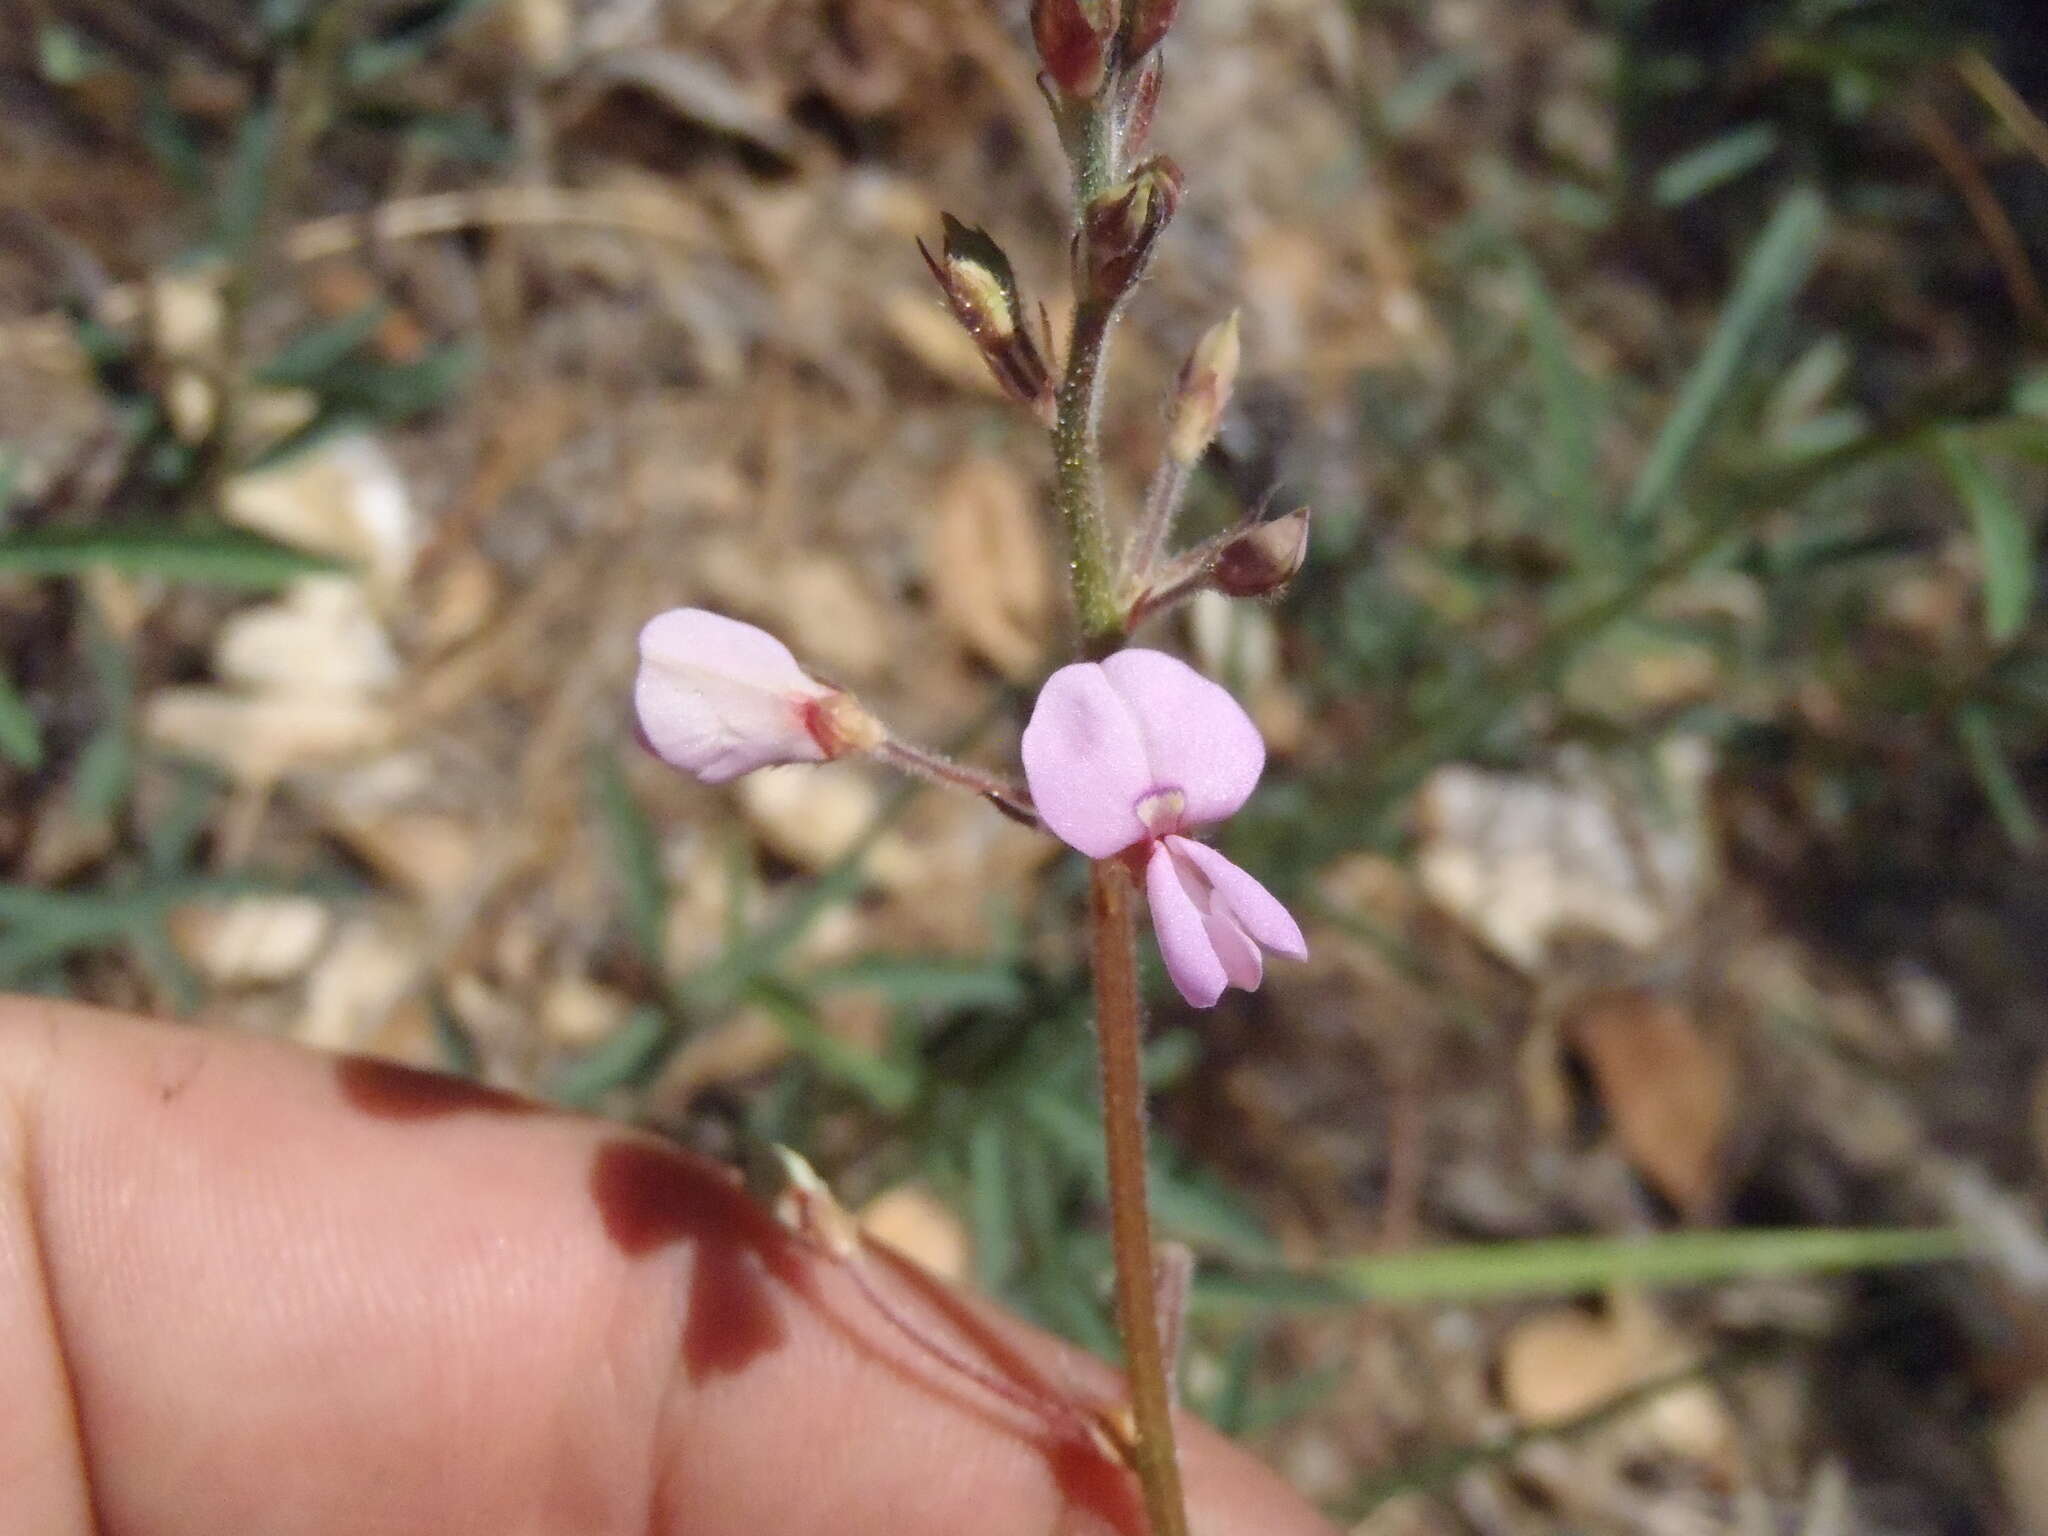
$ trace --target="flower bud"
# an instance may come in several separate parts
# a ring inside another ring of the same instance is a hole
[[[1179,205],[1184,183],[1178,167],[1167,157],[1158,157],[1139,167],[1128,180],[1098,196],[1085,211],[1078,247],[1078,281],[1085,300],[1110,306],[1121,300],[1139,280],[1156,247],[1158,239]]]
[[[1153,51],[1165,36],[1173,23],[1180,0],[1131,0],[1131,7],[1125,21],[1124,48],[1123,56],[1127,66],[1135,64]]]
[[[985,232],[945,215],[943,258],[936,258],[920,239],[918,247],[957,320],[973,339],[1001,388],[1012,398],[1034,406],[1045,403],[1051,392],[1050,370],[1021,317],[1021,302],[1012,267],[1000,247]]]
[[[1137,156],[1147,143],[1163,85],[1163,69],[1159,54],[1155,51],[1146,57],[1133,73],[1127,76],[1121,106],[1121,148],[1125,156]]]
[[[1241,358],[1239,315],[1234,311],[1204,335],[1181,369],[1171,407],[1167,452],[1178,463],[1186,467],[1198,461],[1216,435],[1230,399]]]
[[[705,610],[676,609],[655,617],[641,630],[633,704],[642,739],[663,760],[706,783],[718,784],[767,765],[823,761],[872,750],[886,741],[886,730],[851,695],[807,675],[781,641],[759,628]]]
[[[1100,91],[1107,77],[1111,46],[1119,25],[1118,0],[1032,0],[1030,19],[1034,40],[1047,75],[1057,90],[1072,98],[1092,98]]]
[[[1274,519],[1252,525],[1224,544],[1215,557],[1210,578],[1216,589],[1230,597],[1264,597],[1278,592],[1300,571],[1306,560],[1311,516],[1306,506]]]

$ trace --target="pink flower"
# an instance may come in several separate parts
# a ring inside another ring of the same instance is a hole
[[[1253,723],[1228,692],[1170,655],[1130,648],[1098,662],[1060,668],[1044,685],[1022,739],[1022,758],[1035,807],[1047,827],[1071,846],[1095,860],[1142,849],[1154,927],[1169,975],[1185,999],[1197,1008],[1213,1006],[1227,986],[1256,989],[1263,974],[1262,947],[1296,959],[1306,958],[1305,940],[1290,914],[1258,881],[1217,852],[1183,835],[1197,826],[1222,820],[1244,805],[1264,768],[1264,745]]]
[[[877,746],[886,733],[851,695],[807,675],[784,644],[762,629],[708,611],[685,608],[662,613],[644,625],[639,637],[640,665],[634,687],[634,706],[643,740],[662,759],[706,783],[719,784],[758,768],[777,764],[824,761]]]

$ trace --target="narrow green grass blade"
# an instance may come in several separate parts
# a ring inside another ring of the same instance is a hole
[[[1676,490],[1738,380],[1761,334],[1803,285],[1821,251],[1827,231],[1827,208],[1818,194],[1804,189],[1789,194],[1779,205],[1745,263],[1712,337],[1686,380],[1624,504],[1629,522],[1644,522],[1661,510]]]
[[[245,258],[259,233],[269,192],[272,164],[279,138],[280,128],[276,106],[265,103],[241,117],[229,165],[220,187],[216,212],[215,240],[221,253],[233,260]]]
[[[1779,147],[1779,135],[1771,123],[1759,122],[1740,126],[1668,162],[1659,170],[1652,184],[1652,197],[1661,206],[1674,209],[1748,173],[1770,158]]]
[[[1958,1258],[1966,1251],[1960,1234],[1947,1230],[1899,1229],[1790,1229],[1675,1233],[1644,1239],[1559,1239],[1444,1249],[1414,1254],[1355,1258],[1336,1267],[1337,1278],[1361,1297],[1388,1300],[1430,1300],[1505,1295],[1560,1294],[1624,1283],[1679,1286],[1732,1279],[1919,1263]]]
[[[1985,629],[1994,644],[2004,644],[2013,639],[2024,625],[2034,595],[2035,563],[2032,532],[2017,502],[1970,444],[1953,430],[1940,435],[1938,446],[1942,462],[1972,520],[1984,570]]]
[[[0,883],[0,924],[38,926],[64,922],[118,928],[125,919],[121,914],[128,910],[118,899],[92,893],[54,891],[26,884]]]
[[[85,529],[38,529],[0,536],[0,572],[38,577],[73,576],[99,567],[132,574],[258,590],[274,588],[299,577],[337,570],[336,563],[295,551],[256,536],[217,526],[189,527],[153,524],[145,526],[109,526]]]
[[[1008,1146],[1008,1123],[1003,1117],[985,1116],[977,1119],[967,1135],[968,1210],[977,1275],[983,1289],[998,1294],[1017,1272],[1021,1258],[1017,1238],[1019,1219],[1013,1196],[1014,1183]]]
[[[428,1014],[444,1071],[472,1081],[481,1077],[484,1063],[476,1040],[437,989],[428,999]]]
[[[351,85],[366,85],[418,64],[466,18],[490,5],[494,0],[439,0],[439,3],[412,7],[399,14],[405,17],[382,36],[363,39],[348,50],[343,63],[344,74]]]
[[[885,1113],[900,1113],[916,1099],[918,1088],[917,1076],[902,1066],[830,1034],[819,1021],[809,1000],[796,991],[765,977],[749,985],[746,996],[767,1010],[796,1047],[829,1076],[859,1092]]]
[[[347,315],[299,334],[285,345],[256,372],[256,382],[272,387],[318,387],[324,374],[335,368],[371,338],[390,312],[389,305],[380,300],[365,304]]]
[[[36,718],[24,699],[4,675],[0,675],[0,753],[21,767],[33,770],[41,765],[43,754],[41,732]]]
[[[644,1082],[666,1056],[675,1032],[672,1020],[660,1008],[645,1006],[635,1009],[622,1026],[591,1053],[565,1070],[549,1089],[548,1098],[571,1108],[591,1108],[615,1089]]]
[[[1759,1231],[1683,1232],[1643,1238],[1564,1238],[1458,1246],[1342,1260],[1316,1271],[1213,1276],[1198,1288],[1207,1304],[1312,1309],[1380,1302],[1440,1303],[1579,1294],[1621,1283],[1657,1287],[1936,1262],[1963,1257],[1967,1249],[1961,1233],[1946,1229],[1787,1229]]]
[[[805,973],[804,986],[819,992],[848,987],[875,989],[896,1006],[946,1012],[977,1008],[1006,1009],[1021,1006],[1025,996],[1024,983],[1014,970],[1003,965],[881,954],[874,954]]]
[[[2017,848],[2030,851],[2040,843],[2041,833],[2039,824],[1998,737],[1995,723],[1989,710],[1981,704],[1971,704],[1960,711],[1957,720],[1958,737],[1988,803],[2010,842]]]
[[[178,950],[167,929],[160,921],[136,923],[126,933],[129,951],[159,991],[176,1017],[187,1017],[197,1010],[204,999],[203,983]]]
[[[615,752],[600,749],[591,755],[590,778],[592,799],[618,881],[626,922],[642,960],[658,974],[664,969],[665,937],[668,896],[659,842],[652,825],[633,796]]]
[[[1408,72],[1382,99],[1380,110],[1381,121],[1386,132],[1397,137],[1408,135],[1439,104],[1478,73],[1480,67],[1476,58],[1467,52],[1451,51],[1427,60]]]
[[[694,1007],[707,1008],[724,1004],[755,978],[770,971],[823,913],[856,897],[866,882],[865,857],[905,812],[924,787],[919,781],[906,781],[892,792],[866,827],[838,859],[807,884],[786,911],[727,947],[718,959],[676,984],[677,996]]]
[[[1595,430],[1597,414],[1592,384],[1571,353],[1567,335],[1555,301],[1534,262],[1522,254],[1515,263],[1520,270],[1528,313],[1529,342],[1543,409],[1547,453],[1546,490],[1564,518],[1578,567],[1591,569],[1602,552]]]
[[[0,525],[4,525],[4,515],[12,505],[17,482],[26,457],[19,448],[12,445],[0,445]]]
[[[68,959],[73,953],[109,942],[119,933],[86,933],[63,928],[13,930],[0,937],[0,987],[19,989],[32,976]]]
[[[133,657],[113,632],[96,603],[86,603],[82,611],[84,644],[99,704],[100,723],[77,760],[72,779],[72,793],[79,813],[88,818],[109,818],[126,802],[132,790],[135,770],[134,730],[135,686]]]

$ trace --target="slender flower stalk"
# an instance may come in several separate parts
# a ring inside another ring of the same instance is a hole
[[[1124,584],[1142,591],[1151,584],[1166,547],[1194,467],[1216,436],[1233,390],[1241,356],[1239,317],[1235,311],[1204,334],[1180,372],[1169,406],[1169,429],[1165,450],[1148,489],[1145,505],[1129,543],[1123,568]]]
[[[874,748],[874,757],[908,774],[945,787],[963,789],[988,801],[996,810],[1026,826],[1037,827],[1041,824],[1023,787],[1008,778],[891,736]]]
[[[1170,454],[1162,456],[1148,484],[1138,523],[1127,546],[1120,574],[1120,595],[1124,597],[1128,614],[1152,584],[1152,574],[1159,563],[1171,528],[1190,483],[1192,465]],[[1135,629],[1136,616],[1133,612],[1126,627]]]
[[[1129,1461],[1139,1480],[1151,1536],[1189,1536],[1174,1427],[1169,1365],[1162,1346],[1147,1188],[1145,1100],[1141,1068],[1143,1022],[1136,973],[1131,876],[1119,861],[1097,859],[1091,874],[1090,926],[1117,1310],[1132,1411]],[[1102,504],[1099,434],[1102,363],[1121,294],[1105,299],[1076,271],[1077,301],[1065,372],[1057,392],[1053,435],[1057,507],[1069,542],[1072,591],[1084,654],[1100,656],[1120,645],[1127,631]],[[1114,87],[1082,106],[1079,132],[1062,131],[1072,153],[1077,256],[1082,257],[1089,215],[1121,175],[1121,115]],[[1140,87],[1156,97],[1156,82]]]
[[[1283,591],[1306,561],[1311,515],[1305,507],[1275,518],[1250,519],[1159,564],[1150,578],[1127,582],[1126,628],[1133,632],[1150,619],[1208,589],[1232,598],[1264,598]]]
[[[1146,1119],[1141,1046],[1143,1023],[1136,971],[1132,876],[1120,859],[1096,860],[1091,869],[1090,922],[1118,1320],[1131,1399],[1133,1436],[1128,1452],[1144,1496],[1152,1536],[1188,1536],[1189,1529],[1173,1428],[1171,1375],[1156,1304],[1155,1273],[1147,1186]]]

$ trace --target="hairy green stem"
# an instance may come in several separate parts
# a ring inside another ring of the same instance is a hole
[[[1120,171],[1114,112],[1106,95],[1093,101],[1072,103],[1069,110],[1075,114],[1067,140],[1070,150],[1077,210],[1085,210],[1092,201],[1114,183]]]
[[[1122,637],[1122,615],[1116,597],[1111,548],[1102,502],[1098,431],[1101,367],[1112,317],[1105,307],[1084,302],[1077,308],[1066,368],[1058,389],[1053,433],[1056,474],[1056,501],[1069,546],[1072,589],[1085,651],[1094,656],[1112,648]]]
[[[1133,877],[1121,860],[1097,861],[1091,868],[1091,940],[1115,1271],[1115,1295],[1135,1432],[1130,1456],[1141,1485],[1152,1536],[1189,1536],[1173,1426],[1170,1378],[1157,1308],[1147,1188],[1145,1104],[1141,1054],[1142,1014],[1136,971]]]
[[[1062,377],[1056,391],[1053,435],[1056,471],[1056,502],[1069,547],[1071,584],[1085,653],[1101,655],[1120,642],[1123,630],[1116,591],[1114,559],[1103,507],[1098,436],[1102,371],[1114,310],[1083,299],[1077,303]],[[1078,228],[1090,203],[1112,185],[1118,172],[1113,111],[1107,93],[1098,101],[1071,103],[1068,110],[1077,115],[1062,126],[1071,156]]]

